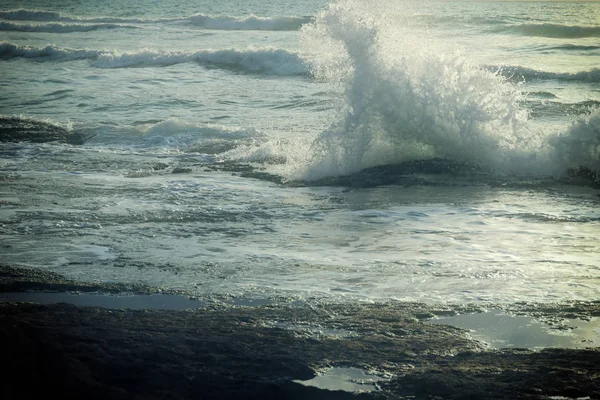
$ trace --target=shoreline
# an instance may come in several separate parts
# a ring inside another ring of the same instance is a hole
[[[217,399],[302,399],[310,397],[315,399],[480,398],[512,399],[517,398],[546,399],[556,395],[565,398],[600,398],[600,347],[527,349],[523,348],[493,349],[470,336],[467,330],[448,325],[427,322],[434,317],[443,318],[485,311],[488,306],[438,305],[392,302],[380,304],[294,304],[237,305],[209,301],[202,303],[201,307],[183,310],[147,308],[110,308],[64,304],[38,304],[0,301],[0,341],[10,370],[1,391],[7,396],[33,396],[53,394],[66,398]],[[39,291],[104,293],[112,297],[125,292],[139,296],[159,296],[160,289],[155,288],[79,283],[45,271],[0,266],[0,294]],[[553,323],[554,329],[568,331],[567,319],[592,320],[600,315],[600,302],[572,302],[562,304],[497,306],[514,314],[527,315]],[[28,386],[20,386],[22,376],[28,377]]]

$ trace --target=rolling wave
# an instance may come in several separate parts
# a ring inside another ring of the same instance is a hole
[[[573,51],[580,51],[584,52],[595,51],[600,50],[600,46],[592,45],[587,45],[589,46],[584,45],[566,44],[562,45],[560,45],[548,47],[547,46],[546,50],[550,50]]]
[[[202,14],[198,14],[187,19],[193,24],[206,29],[221,30],[258,30],[281,31],[290,31],[299,30],[302,25],[311,22],[312,18],[308,17],[296,17],[292,16],[288,17],[271,18],[267,17],[260,17],[253,15],[247,17],[221,16],[213,16]]]
[[[245,50],[230,49],[222,50],[200,50],[192,53],[182,52],[165,53],[148,50],[133,53],[111,54],[107,53],[99,55],[91,64],[99,68],[118,68],[137,67],[166,66],[183,63],[191,62],[222,67],[256,73],[264,73],[282,76],[304,75],[308,73],[308,68],[300,54],[277,48],[250,48]]]
[[[226,16],[216,16],[199,13],[191,16],[183,17],[154,19],[109,17],[81,17],[67,16],[58,12],[23,9],[0,11],[0,19],[19,21],[67,22],[83,23],[120,24],[136,24],[182,22],[187,22],[202,28],[214,30],[257,30],[280,31],[290,31],[299,30],[301,26],[312,21],[312,17],[285,16],[281,17],[260,17],[252,14],[246,17]]]
[[[565,103],[558,101],[543,100],[545,101],[527,101],[526,104],[530,113],[530,117],[536,118],[543,117],[551,117],[559,115],[569,115],[578,117],[592,113],[596,109],[600,109],[600,101],[590,100],[574,103]]]
[[[507,27],[501,29],[510,33],[528,36],[559,38],[573,38],[596,37],[600,36],[600,26],[573,26],[546,23],[542,24],[524,24],[514,25]]]
[[[0,22],[0,31],[36,32],[55,33],[89,32],[90,31],[116,29],[135,29],[136,27],[131,25],[109,24],[67,24],[61,23],[39,24],[18,24],[6,22]]]
[[[290,76],[305,75],[309,74],[309,69],[301,54],[287,50],[269,47],[263,48],[252,47],[245,49],[199,50],[195,52],[159,52],[147,49],[136,52],[119,53],[103,50],[75,49],[61,48],[51,44],[41,48],[17,45],[3,41],[0,45],[0,59],[27,58],[42,61],[68,61],[90,59],[92,67],[104,68],[157,67],[161,67],[191,62],[195,62],[205,65],[253,73],[261,73],[282,76]]]
[[[4,59],[19,58],[28,58],[65,61],[87,59],[96,57],[103,52],[96,50],[75,49],[61,48],[54,45],[48,45],[42,48],[31,47],[27,46],[21,46],[6,42],[0,43],[0,58]]]
[[[167,22],[171,21],[182,20],[182,18],[149,19],[139,18],[104,17],[81,17],[67,16],[59,12],[25,9],[18,9],[16,10],[0,11],[0,19],[15,21],[28,21],[51,22],[67,22],[90,23],[150,23],[163,21]]]
[[[495,72],[502,76],[506,77],[512,80],[523,80],[527,81],[536,80],[558,80],[571,81],[594,82],[600,82],[600,68],[595,68],[591,70],[572,73],[562,72],[554,72],[542,71],[530,68],[518,66],[485,66],[484,68],[490,71]]]

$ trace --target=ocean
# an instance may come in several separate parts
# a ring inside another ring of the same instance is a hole
[[[74,1],[3,0],[0,13],[0,259],[3,264],[46,269],[83,282],[146,284],[199,297],[256,302],[376,302],[394,300],[434,303],[501,303],[597,300],[600,295],[600,2],[379,1],[191,0]]]

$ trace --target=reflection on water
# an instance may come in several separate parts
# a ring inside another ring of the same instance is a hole
[[[376,375],[368,374],[363,369],[348,367],[334,367],[310,380],[304,381],[293,381],[303,385],[316,387],[320,389],[335,390],[341,390],[349,392],[360,392],[373,391],[377,389],[377,382],[381,381],[385,379]]]
[[[565,326],[570,329],[553,329],[548,325],[528,316],[515,316],[494,311],[480,314],[467,314],[441,318],[427,322],[434,324],[449,325],[469,330],[471,335],[475,339],[483,341],[493,348],[542,348],[547,347],[574,348],[595,347],[600,345],[600,319],[595,318],[590,321],[572,320],[567,320]]]

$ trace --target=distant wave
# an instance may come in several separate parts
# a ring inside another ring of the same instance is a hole
[[[148,50],[133,53],[111,54],[102,54],[92,62],[93,66],[100,68],[116,68],[162,66],[191,62],[197,62],[207,65],[224,66],[228,68],[257,73],[266,73],[283,76],[299,75],[308,74],[308,68],[300,54],[281,49],[271,48],[251,48],[244,50],[231,49],[223,50],[200,50],[192,53],[182,52],[165,53]]]
[[[312,17],[285,16],[283,17],[262,17],[251,15],[243,17],[229,16],[215,16],[200,13],[192,16],[184,17],[154,19],[134,18],[106,17],[81,17],[67,16],[61,13],[57,12],[23,9],[16,10],[0,11],[0,19],[22,21],[66,22],[114,24],[132,24],[183,22],[188,22],[193,25],[207,29],[216,30],[261,30],[288,31],[299,30],[302,25],[312,21]]]
[[[62,23],[40,24],[19,24],[4,22],[0,22],[0,31],[36,32],[57,33],[87,32],[92,31],[110,29],[133,29],[137,27],[129,25],[109,24],[66,24]]]
[[[518,66],[485,66],[484,68],[493,72],[495,72],[512,80],[559,80],[572,81],[595,82],[600,82],[600,68],[596,68],[591,70],[572,73],[549,72]]]
[[[0,11],[0,18],[7,20],[14,20],[37,21],[59,21],[63,20],[63,15],[57,12],[53,12],[38,10],[16,9],[18,10],[14,10]]]
[[[547,24],[525,24],[513,25],[502,29],[512,33],[529,36],[547,37],[554,38],[573,38],[596,37],[600,36],[600,26],[574,26],[554,24]]]
[[[530,116],[535,118],[562,115],[567,115],[578,116],[587,115],[600,108],[600,101],[589,100],[576,103],[563,103],[559,101],[548,100],[540,101],[531,100],[526,103],[530,112]]]
[[[299,30],[302,25],[311,22],[312,18],[308,17],[296,17],[292,16],[275,18],[264,17],[260,17],[253,15],[246,17],[220,16],[213,16],[202,14],[198,14],[187,19],[193,24],[207,29],[222,30],[259,30],[288,31]]]
[[[196,62],[206,65],[255,73],[263,73],[283,76],[306,75],[309,71],[308,67],[301,54],[282,49],[268,47],[262,48],[211,50],[201,50],[194,52],[159,52],[145,49],[138,52],[117,53],[103,50],[76,49],[62,48],[50,44],[42,48],[24,46],[4,42],[0,44],[0,59],[25,58],[53,61],[66,61],[86,59],[91,59],[91,65],[98,68],[159,67],[191,62]]]
[[[564,45],[559,45],[545,48],[545,50],[553,50],[574,51],[591,51],[600,50],[600,46],[591,45],[587,46],[583,45],[566,44]]]
[[[48,11],[27,9],[18,9],[16,10],[0,11],[0,19],[18,21],[30,21],[53,22],[69,22],[92,23],[145,23],[161,21],[181,20],[181,18],[173,19],[154,19],[132,18],[108,17],[77,17],[67,16],[59,12]]]
[[[103,52],[96,50],[70,49],[66,48],[60,48],[54,45],[48,45],[42,48],[15,45],[15,44],[4,42],[0,44],[0,58],[4,59],[19,58],[35,58],[51,60],[60,60],[65,61],[85,59],[96,57]]]

